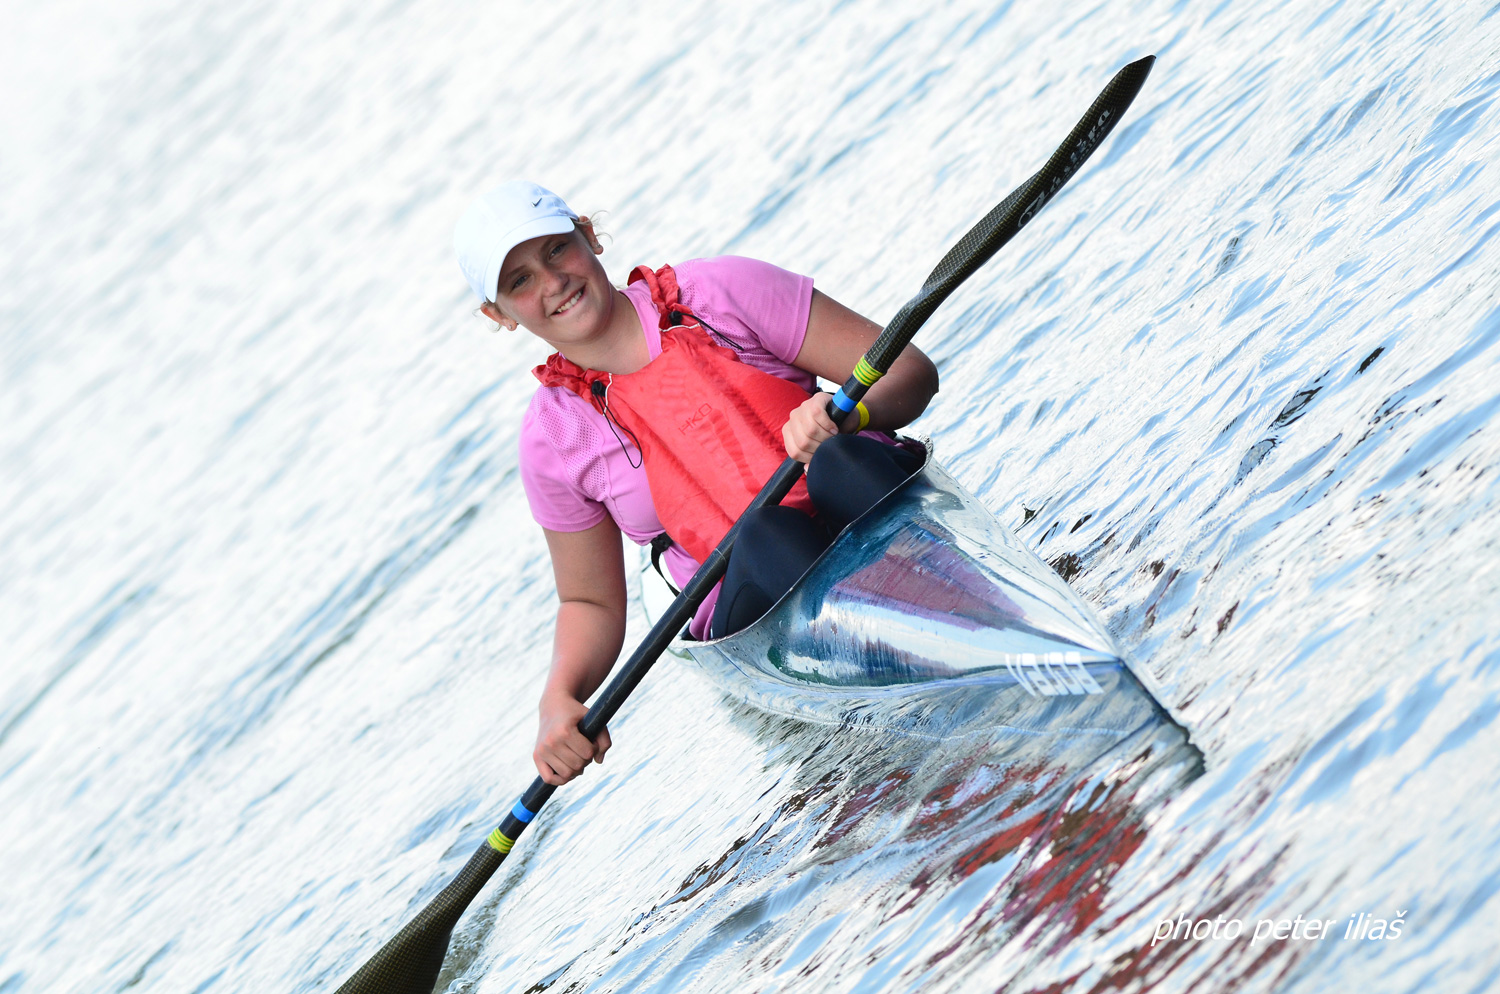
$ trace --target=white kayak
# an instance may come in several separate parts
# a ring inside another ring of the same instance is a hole
[[[878,725],[913,733],[943,736],[979,725],[1034,734],[1119,738],[1171,720],[1127,665],[1111,636],[1071,588],[932,458],[930,442],[925,466],[848,528],[785,596],[754,624],[726,638],[703,641],[679,638],[670,651],[700,667],[729,694],[755,707],[806,720],[847,725]],[[649,618],[659,617],[673,595],[646,561],[642,574],[642,599]]]

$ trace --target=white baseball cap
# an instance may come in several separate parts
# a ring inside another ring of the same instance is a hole
[[[510,249],[529,239],[572,231],[577,216],[559,196],[533,182],[520,180],[505,183],[486,192],[472,202],[455,226],[454,245],[459,265],[470,286],[481,300],[494,303],[500,270]]]

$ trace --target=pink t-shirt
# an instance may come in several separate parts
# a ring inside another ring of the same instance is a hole
[[[653,506],[645,469],[630,464],[640,456],[628,441],[629,453],[593,406],[566,387],[538,387],[525,417],[520,436],[520,473],[534,519],[546,529],[565,532],[582,531],[599,523],[607,514],[634,543],[644,546],[664,530]],[[675,267],[683,303],[728,341],[709,336],[734,349],[743,362],[814,391],[817,378],[791,364],[804,344],[814,280],[760,261],[732,256],[687,261]],[[660,354],[658,318],[647,284],[642,280],[623,289],[639,315],[651,359]],[[699,565],[675,543],[662,558],[678,587],[684,585]],[[689,631],[703,639],[718,596],[717,586],[696,612]]]

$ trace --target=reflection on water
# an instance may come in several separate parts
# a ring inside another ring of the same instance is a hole
[[[1142,733],[1093,762],[1070,768],[1066,748],[1051,754],[1013,736],[969,736],[892,756],[890,739],[848,729],[811,737],[773,724],[747,710],[738,719],[796,744],[798,760],[781,786],[781,801],[755,832],[694,869],[663,902],[621,932],[618,947],[595,951],[571,963],[565,977],[594,977],[614,989],[675,989],[700,977],[727,988],[734,978],[758,978],[758,984],[915,989],[938,978],[952,984],[974,975],[991,976],[998,956],[1014,968],[1053,957],[1100,919],[1116,873],[1142,843],[1147,810],[1198,772],[1197,755],[1177,735]]]
[[[1094,5],[645,5],[630,9],[150,2],[97,10],[42,4],[0,38],[6,141],[0,164],[0,870],[0,992],[326,990],[345,977],[455,872],[529,779],[534,706],[550,655],[551,571],[515,476],[515,439],[541,346],[484,330],[449,255],[450,224],[474,191],[495,178],[528,174],[609,217],[608,270],[734,251],[811,273],[833,297],[887,319],[957,236],[1045,157],[1116,67],[1155,51],[1153,78],[1111,140],[1046,211],[932,318],[919,341],[940,365],[944,390],[918,428],[937,439],[947,468],[1068,583],[1203,753],[1202,763],[1167,722],[1133,723],[1111,738],[1023,737],[960,720],[844,723],[740,692],[683,660],[664,660],[615,723],[609,761],[560,794],[459,928],[443,984],[456,991],[1484,990],[1500,973],[1492,933],[1500,843],[1491,760],[1500,744],[1500,646],[1495,619],[1500,339],[1500,184],[1495,173],[1500,12],[1461,2]],[[1399,940],[1151,941],[1164,919],[1395,916],[1407,922]]]

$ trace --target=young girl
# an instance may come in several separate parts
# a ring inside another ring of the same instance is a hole
[[[454,229],[457,258],[487,317],[509,332],[523,327],[556,351],[535,373],[541,382],[521,428],[519,469],[533,515],[545,531],[559,597],[552,668],[542,696],[534,762],[547,783],[565,784],[611,747],[607,730],[591,743],[578,729],[589,696],[603,683],[622,647],[626,623],[626,587],[621,532],[637,543],[667,545],[665,560],[678,585],[684,583],[787,454],[809,465],[806,480],[782,503],[747,516],[719,591],[705,600],[688,629],[694,637],[723,637],[754,621],[788,590],[841,529],[916,469],[921,460],[888,435],[920,415],[938,388],[936,368],[915,346],[908,346],[839,431],[825,412],[830,395],[816,391],[816,376],[842,383],[882,328],[813,288],[813,280],[752,259],[728,256],[633,272],[624,290],[611,285],[598,258],[603,250],[587,217],[578,216],[555,194],[531,182],[515,181],[489,191],[472,204]]]

